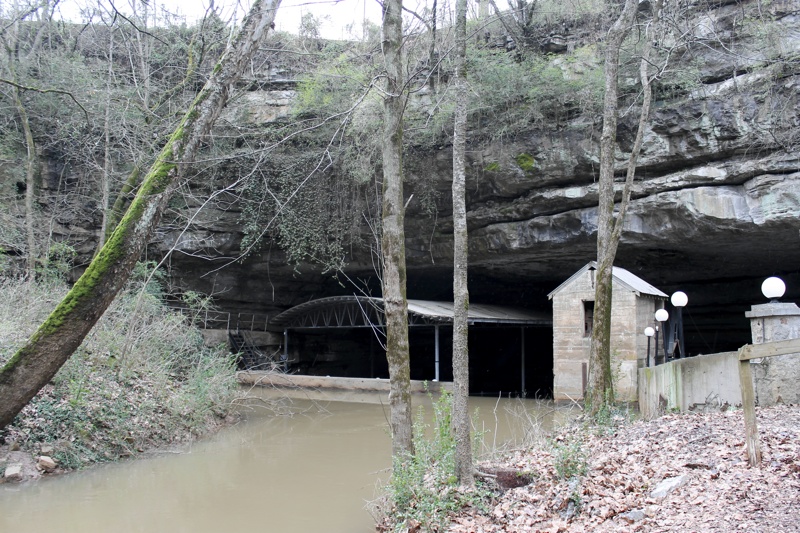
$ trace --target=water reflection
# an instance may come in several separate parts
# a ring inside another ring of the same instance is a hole
[[[388,476],[390,445],[387,396],[382,394],[342,392],[295,392],[295,399],[281,401],[276,408],[285,415],[275,417],[273,409],[264,407],[287,393],[255,389],[259,397],[244,411],[245,421],[181,452],[99,467],[83,472],[24,485],[0,485],[0,531],[20,533],[69,532],[93,533],[108,532],[249,532],[256,531],[353,533],[373,531],[372,518],[365,509],[365,502],[376,497],[376,484]],[[502,400],[471,398],[471,407],[479,409],[478,426],[487,431],[486,448],[496,448],[509,441],[520,443],[535,422],[535,427],[547,429],[570,416],[569,412],[538,401]],[[414,396],[415,405],[429,405],[428,397]]]

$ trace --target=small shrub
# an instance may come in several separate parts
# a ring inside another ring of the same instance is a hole
[[[50,245],[45,258],[38,263],[36,267],[37,276],[46,281],[65,281],[70,270],[77,255],[76,250],[71,246],[65,243],[54,242]]]
[[[582,445],[582,441],[577,438],[572,438],[561,441],[555,440],[553,444],[554,467],[559,478],[567,480],[585,475],[588,469],[587,457]]]
[[[444,391],[441,396],[433,405],[434,423],[431,429],[424,421],[424,412],[421,408],[414,423],[414,435],[415,455],[394,459],[392,476],[387,487],[387,497],[389,508],[386,519],[394,525],[396,531],[402,531],[412,526],[419,527],[423,531],[436,531],[442,528],[449,514],[469,505],[481,505],[487,498],[489,493],[478,484],[475,491],[467,492],[458,490],[455,472],[455,437],[451,423],[452,413],[452,394]],[[430,439],[424,436],[430,432]]]

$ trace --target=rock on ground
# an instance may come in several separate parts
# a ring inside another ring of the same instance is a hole
[[[10,447],[0,447],[0,470],[3,474],[0,482],[16,482],[32,480],[40,477],[41,473],[37,468],[37,463],[30,454],[22,451],[8,451]]]

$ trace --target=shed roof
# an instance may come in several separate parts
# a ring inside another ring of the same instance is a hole
[[[383,299],[363,296],[337,296],[312,300],[296,306],[270,319],[270,326],[289,328],[349,328],[383,326],[385,322],[383,314]],[[536,313],[526,310],[490,305],[470,304],[468,312],[468,323],[473,324],[540,325],[552,325],[552,317],[547,313]],[[454,314],[453,302],[418,300],[408,300],[408,311],[409,325],[433,325],[443,323],[452,323]]]
[[[628,290],[634,292],[638,296],[644,295],[653,297],[667,299],[668,295],[642,279],[628,271],[622,268],[614,266],[612,275],[614,282],[618,283]],[[548,299],[552,299],[554,295],[570,284],[586,272],[590,270],[597,270],[597,265],[596,261],[592,261],[583,267],[560,285],[554,290],[548,294]]]

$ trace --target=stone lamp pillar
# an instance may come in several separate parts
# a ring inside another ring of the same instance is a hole
[[[779,403],[800,403],[800,353],[782,356],[772,357],[752,361],[752,366],[757,404],[763,406]],[[800,308],[794,303],[784,303],[774,300],[770,303],[755,305],[745,314],[751,321],[752,344],[756,344],[800,338]]]

